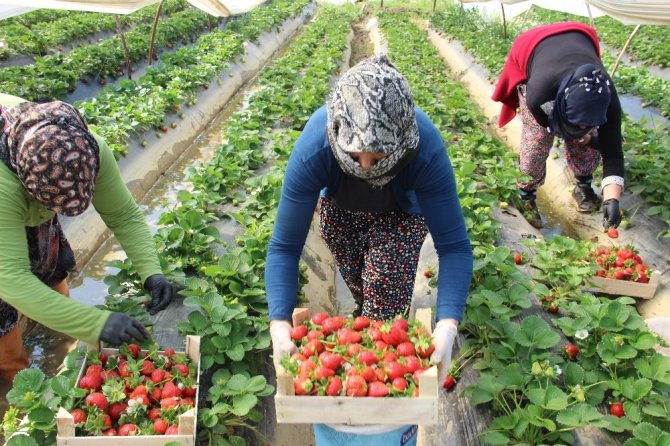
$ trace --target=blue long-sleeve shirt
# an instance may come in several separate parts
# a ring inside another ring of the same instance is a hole
[[[417,107],[416,117],[420,135],[420,145],[417,155],[391,182],[394,197],[400,208],[410,213],[423,215],[434,242],[439,260],[439,272],[437,302],[437,319],[452,318],[461,321],[472,275],[473,263],[472,251],[457,193],[454,173],[440,133],[425,114]],[[267,255],[265,277],[270,320],[291,320],[296,303],[298,284],[298,265],[319,195],[323,189],[336,190],[340,177],[344,174],[333,156],[326,133],[326,110],[323,106],[313,114],[296,142],[286,170],[276,220]]]

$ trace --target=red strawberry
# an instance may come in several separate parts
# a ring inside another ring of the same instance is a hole
[[[102,377],[98,374],[92,374],[90,375],[86,375],[81,378],[79,382],[79,387],[83,389],[90,390],[100,390],[102,383]]]
[[[180,399],[180,405],[183,406],[195,406],[195,402],[193,398],[187,397]]]
[[[389,390],[388,386],[384,383],[377,381],[368,383],[368,389],[367,396],[372,397],[385,397],[389,395]]]
[[[168,348],[164,350],[163,355],[167,357],[171,357],[175,355],[175,350],[171,348]]]
[[[158,418],[154,420],[153,427],[155,433],[161,435],[165,434],[166,431],[168,426],[167,422],[161,418]]]
[[[106,366],[108,359],[108,355],[104,353],[100,352],[98,356],[98,358],[101,363],[103,367]]]
[[[429,278],[431,278],[433,274],[431,270],[428,268],[426,268],[423,272],[424,277]]]
[[[152,361],[148,360],[144,360],[141,368],[140,373],[145,376],[150,376],[154,370],[154,365]]]
[[[443,384],[443,387],[448,390],[451,390],[456,384],[456,382],[452,375],[448,375],[445,380]]]
[[[325,351],[319,355],[319,359],[322,365],[336,372],[342,365],[344,360],[342,356],[338,354]]]
[[[404,377],[398,377],[392,380],[392,386],[395,390],[399,392],[403,392],[406,390],[407,386],[407,382]]]
[[[346,349],[346,354],[350,357],[355,357],[363,348],[361,344],[349,344]]]
[[[370,366],[377,363],[378,362],[378,358],[377,357],[372,351],[368,350],[363,350],[358,354],[358,358],[360,362],[368,366]]]
[[[118,369],[118,373],[120,377],[127,378],[132,377],[133,374],[128,365],[126,361],[119,363]]]
[[[101,393],[97,392],[90,393],[85,399],[85,404],[91,406],[96,406],[102,410],[106,411],[108,406],[108,402],[105,396]]]
[[[166,430],[165,435],[178,435],[178,426],[174,425],[170,425]]]
[[[173,383],[175,382],[166,382],[163,387],[162,389],[161,396],[162,399],[167,398],[176,397],[180,397],[181,395],[181,390]]]
[[[109,407],[109,415],[110,415],[112,419],[116,420],[120,418],[120,417],[127,407],[127,404],[119,402],[118,402],[111,404]]]
[[[152,371],[151,376],[151,381],[155,384],[157,384],[165,380],[166,374],[167,373],[163,370],[159,369],[156,369]]]
[[[624,416],[625,414],[624,408],[622,402],[613,402],[610,406],[610,414],[620,418]]]
[[[347,377],[345,384],[346,394],[348,396],[360,397],[367,395],[367,383],[363,377],[359,375],[351,375]]]
[[[330,378],[326,387],[326,395],[331,396],[339,396],[343,388],[343,385],[341,380],[338,376],[334,376]]]
[[[159,408],[154,407],[154,408],[149,409],[147,416],[148,419],[150,420],[154,420],[160,417],[161,413],[161,409]]]
[[[135,359],[137,359],[139,356],[141,349],[141,347],[139,345],[130,343],[132,344],[130,344],[127,345],[128,349],[130,352],[131,356]]]
[[[111,428],[112,426],[112,420],[109,414],[105,413],[102,414],[104,421],[103,426],[106,428]]]
[[[89,366],[88,365],[87,371],[86,369],[85,375],[92,375],[101,376],[100,374],[104,371],[103,367],[101,365],[97,364],[93,364]]]
[[[319,312],[314,314],[311,318],[313,324],[321,326],[323,323],[329,316],[327,313],[323,312]]]
[[[138,429],[136,425],[131,423],[127,423],[120,426],[118,429],[117,435],[122,436],[128,436],[135,435]]]
[[[424,347],[420,346],[420,345],[416,347],[417,353],[422,359],[425,359],[431,356],[435,348],[434,344],[429,344],[428,347]]]
[[[130,395],[131,400],[132,399],[140,395],[148,395],[148,390],[146,386],[142,385],[139,385],[133,389]]]
[[[403,318],[398,318],[393,321],[392,326],[397,328],[403,331],[407,332],[409,328],[409,325],[407,321]]]
[[[298,325],[300,326],[293,327],[290,332],[290,336],[292,340],[296,341],[300,341],[306,336],[307,336],[308,331],[308,327],[304,325]]]
[[[554,314],[558,312],[558,306],[556,305],[551,305],[547,307],[547,311],[550,313]]]
[[[191,387],[186,387],[183,389],[182,390],[182,395],[185,397],[195,397],[195,396],[197,392],[197,388],[195,385]]]
[[[335,371],[329,368],[322,366],[318,366],[315,370],[315,377],[316,381],[320,381],[329,377],[333,376],[335,373]]]
[[[523,262],[523,258],[521,254],[517,252],[515,252],[513,256],[515,264],[518,265],[522,264]]]
[[[607,233],[610,238],[618,238],[619,235],[618,232],[617,228],[611,227],[607,230]]]
[[[102,435],[105,436],[116,436],[118,435],[116,429],[112,428],[102,431]]]
[[[366,328],[369,327],[371,322],[369,318],[363,316],[359,316],[354,319],[353,324],[353,329],[359,331],[361,331]]]
[[[395,353],[391,351],[385,351],[383,354],[382,358],[382,362],[388,363],[390,362],[394,362],[398,359]]]
[[[402,342],[396,347],[396,351],[398,355],[403,356],[414,356],[415,354],[415,350],[414,345],[410,342]]]
[[[179,404],[179,398],[175,397],[171,397],[173,398],[167,398],[161,399],[160,403],[160,407],[163,409],[170,407],[177,407]]]
[[[84,410],[77,408],[78,409],[74,409],[70,412],[74,419],[74,423],[77,424],[82,424],[86,422],[87,416],[86,412]]]
[[[415,356],[409,356],[405,357],[405,367],[408,373],[413,373],[422,366],[420,359]]]
[[[382,339],[382,333],[379,327],[372,327],[368,330],[368,334],[373,341],[383,340]]]
[[[379,352],[383,352],[388,349],[388,344],[387,344],[382,340],[377,340],[379,341],[374,341],[374,349],[378,351]]]
[[[310,341],[316,339],[321,339],[325,337],[322,331],[318,330],[312,330],[308,332],[306,336],[308,341]]]
[[[398,377],[402,377],[406,372],[406,370],[404,366],[398,362],[394,361],[386,364],[385,369],[387,375],[390,380],[392,380]]]
[[[307,395],[311,393],[313,389],[313,384],[311,380],[307,378],[297,377],[294,380],[294,385],[295,395]]]
[[[183,364],[176,364],[172,367],[175,369],[184,377],[188,377],[189,373],[189,370],[187,365]]]
[[[324,351],[324,347],[322,342],[317,339],[313,339],[303,346],[303,352],[306,356],[310,356],[317,355]]]
[[[333,317],[328,317],[323,321],[322,326],[323,331],[326,336],[340,329],[344,324],[343,318]]]
[[[575,345],[571,343],[567,343],[564,348],[567,354],[570,358],[570,359],[574,359],[577,355],[579,352],[579,348]]]

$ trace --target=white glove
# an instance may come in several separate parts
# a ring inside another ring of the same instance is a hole
[[[291,354],[297,351],[297,346],[291,341],[290,333],[292,326],[288,321],[276,320],[270,322],[270,332],[273,349],[273,360],[275,364],[275,368],[279,364],[279,360],[288,353]]]
[[[435,349],[431,357],[431,362],[438,365],[438,385],[442,387],[449,371],[449,367],[451,363],[452,348],[457,334],[457,327],[451,320],[443,319],[437,323],[432,335],[432,341]]]

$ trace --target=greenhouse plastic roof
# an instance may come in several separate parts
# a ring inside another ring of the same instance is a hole
[[[500,14],[500,3],[504,4],[506,17],[513,17],[526,11],[534,4],[546,9],[555,10],[588,17],[590,8],[592,18],[607,15],[629,25],[643,24],[662,25],[670,25],[670,3],[666,0],[564,0],[560,1],[550,0],[455,0],[456,3],[463,3],[469,6],[476,6],[488,14]]]
[[[51,9],[60,9],[121,14],[129,14],[149,5],[157,3],[161,0],[0,0],[0,19],[22,14],[38,8]],[[187,0],[193,6],[211,15],[222,17],[244,14],[267,0]]]

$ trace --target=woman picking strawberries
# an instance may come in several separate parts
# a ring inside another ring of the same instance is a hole
[[[409,312],[420,250],[428,230],[432,235],[439,258],[439,277],[437,303],[437,324],[433,334],[435,350],[432,356],[433,363],[441,363],[441,382],[446,377],[457,326],[462,317],[472,273],[472,252],[456,190],[454,174],[440,133],[423,112],[415,107],[408,83],[384,55],[363,61],[346,72],[339,81],[328,103],[313,114],[296,143],[288,164],[274,229],[267,256],[265,277],[271,323],[271,333],[275,359],[296,349],[290,338],[292,312],[296,304],[299,260],[317,201],[320,205],[320,230],[358,307],[354,313],[374,319],[388,319]]]
[[[17,98],[3,95],[0,112],[0,252],[0,377],[11,381],[18,371],[29,365],[17,321],[19,312],[50,328],[90,343],[100,340],[116,345],[134,339],[142,340],[150,336],[141,323],[124,314],[99,310],[64,297],[69,292],[66,280],[75,263],[74,255],[59,225],[58,215],[75,216],[84,212],[91,203],[128,253],[152,297],[148,310],[153,313],[165,308],[172,298],[172,288],[161,272],[153,240],[142,214],[122,180],[112,152],[102,140],[90,132],[82,116],[71,105],[58,101],[42,104],[24,102]]]

